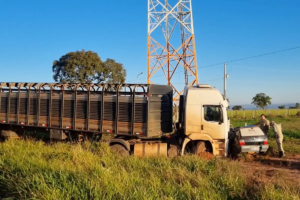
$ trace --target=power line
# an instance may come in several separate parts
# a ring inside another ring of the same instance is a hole
[[[256,81],[248,80],[232,79],[231,78],[231,82],[241,82],[246,83],[244,82],[255,83],[265,83],[276,84],[280,83],[289,84],[299,84],[299,82],[296,82],[292,81],[294,82],[280,81],[268,81],[260,80]]]
[[[238,68],[250,69],[257,70],[263,70],[274,71],[283,72],[296,73],[300,73],[300,71],[287,70],[273,69],[268,68],[264,67],[250,67],[242,66],[238,66]],[[234,65],[233,67],[235,67]]]
[[[212,81],[223,80],[225,78],[217,78],[219,79],[214,79],[202,81],[200,82],[208,82]]]
[[[300,49],[300,46],[298,46],[296,47],[291,48],[275,51],[271,52],[258,55],[248,57],[239,59],[231,60],[232,61],[227,61],[219,63],[203,66],[198,68],[198,69],[210,67],[220,65],[226,63],[230,63],[244,60],[260,57],[264,56],[278,53],[282,52],[287,51],[298,49]]]
[[[215,64],[208,65],[200,67],[198,67],[198,69],[207,68],[207,67],[211,67],[219,65],[223,65],[225,63],[229,63],[236,62],[244,60],[251,59],[264,56],[278,53],[292,50],[299,49],[300,49],[300,46],[295,47],[291,48],[275,51],[271,52],[258,55],[254,56],[247,57],[245,58],[237,59],[229,61],[227,61]],[[151,78],[166,76],[164,75],[156,75],[158,76],[154,76]],[[180,71],[178,72],[173,73],[175,74],[180,73],[185,71]],[[142,78],[139,80],[144,80],[148,78]],[[131,81],[127,81],[130,82],[131,82]],[[131,80],[133,81],[135,80]]]

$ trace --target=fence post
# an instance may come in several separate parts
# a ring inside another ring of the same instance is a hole
[[[285,111],[285,116],[287,116],[287,108]]]

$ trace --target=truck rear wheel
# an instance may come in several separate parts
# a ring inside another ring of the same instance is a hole
[[[129,151],[123,146],[119,144],[115,144],[111,146],[110,147],[111,151],[114,153],[118,154],[122,156],[129,156]]]
[[[168,157],[173,158],[174,158],[179,156],[180,152],[177,146],[173,145],[170,145],[169,149],[168,150]]]

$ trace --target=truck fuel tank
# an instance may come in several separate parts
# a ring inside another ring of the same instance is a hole
[[[168,147],[167,143],[138,143],[134,145],[134,156],[141,157],[146,156],[144,157],[162,156],[168,157],[167,156],[167,151]]]

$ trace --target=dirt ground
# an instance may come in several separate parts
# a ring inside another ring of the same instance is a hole
[[[272,148],[268,153],[268,155],[248,154],[243,154],[240,158],[236,160],[232,160],[232,162],[237,162],[241,165],[241,169],[248,178],[253,180],[257,185],[268,183],[275,183],[282,182],[296,186],[300,186],[300,155],[285,154],[287,155],[283,158],[279,158],[277,154],[272,152]],[[209,160],[213,159],[212,154],[206,153],[202,153],[199,157]]]
[[[276,182],[280,181],[291,184],[300,186],[300,155],[287,155],[283,158],[279,158],[275,156],[263,156],[252,154],[254,155],[248,154],[243,158],[235,161],[240,163],[245,174],[246,174],[256,181],[258,181],[261,183],[272,182]]]

